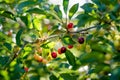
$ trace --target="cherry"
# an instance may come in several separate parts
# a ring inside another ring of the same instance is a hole
[[[79,37],[78,40],[79,43],[82,44],[84,43],[84,38],[83,37]]]
[[[43,59],[42,62],[43,64],[47,64],[47,60],[45,59]]]
[[[73,28],[74,24],[73,26],[73,23],[69,23],[67,26],[68,29]]]
[[[43,60],[43,59],[40,55],[38,61],[38,62],[42,62]]]
[[[73,45],[68,45],[68,48],[71,49],[73,48]]]
[[[66,47],[61,47],[61,53],[62,53],[66,52]]]
[[[10,31],[9,30],[7,34],[9,37],[12,36],[12,32]]]
[[[24,67],[25,72],[28,72],[29,68],[28,70],[28,67]]]
[[[57,57],[57,53],[56,52],[52,52],[51,54],[52,58],[56,58]]]
[[[63,54],[61,52],[61,48],[58,49],[58,54]]]
[[[34,54],[34,59],[38,61],[38,62],[42,62],[43,60],[42,56],[37,55],[39,54]]]

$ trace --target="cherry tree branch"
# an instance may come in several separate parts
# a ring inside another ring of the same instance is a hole
[[[93,26],[91,27],[90,27],[83,29],[76,31],[71,32],[73,31],[69,32],[71,33],[81,33],[81,32],[89,30],[97,27],[98,26]]]
[[[17,53],[12,54],[8,61],[5,65],[4,67],[3,65],[3,69],[6,69],[9,64],[19,55],[27,44],[31,42],[23,41],[25,42],[23,46],[21,48]],[[54,35],[44,38],[39,38],[38,41],[41,42],[51,39],[51,38],[60,37],[65,34],[65,32],[63,33]],[[81,32],[89,30],[97,27],[98,26],[93,26],[88,28],[87,28],[76,31],[72,32],[68,32],[71,33],[81,33]],[[32,42],[32,44],[37,42],[35,41],[36,42]]]
[[[52,35],[48,37],[44,38],[39,38],[38,41],[41,42],[51,39],[51,38],[60,37],[65,34],[65,33],[66,32],[62,33],[58,35],[59,34],[55,35]],[[70,33],[81,33],[88,30],[98,27],[96,26],[98,25],[94,26],[83,29],[77,31],[69,32]],[[34,43],[36,42],[31,42]]]

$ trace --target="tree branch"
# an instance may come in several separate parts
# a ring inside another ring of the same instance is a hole
[[[97,27],[98,26],[94,26],[90,27],[83,29],[77,31],[71,32],[69,33],[78,33],[89,30]]]

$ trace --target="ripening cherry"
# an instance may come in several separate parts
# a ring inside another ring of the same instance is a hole
[[[28,67],[24,67],[25,72],[28,72],[29,68],[28,70]]]
[[[39,62],[42,62],[43,60],[42,56],[37,55],[39,54],[34,54],[34,59]]]
[[[68,29],[73,28],[74,24],[73,23],[69,23],[67,26]]]
[[[61,52],[61,48],[58,49],[58,54],[63,54]]]
[[[12,36],[12,32],[10,31],[9,30],[7,34],[9,37]]]
[[[66,52],[66,47],[61,47],[61,53],[62,53]]]
[[[47,60],[45,59],[43,59],[42,62],[43,64],[47,64]]]
[[[56,52],[52,52],[51,54],[52,58],[56,58],[57,57],[57,53]]]
[[[73,45],[68,45],[68,48],[71,49],[73,48]]]
[[[79,37],[78,40],[79,43],[82,44],[84,43],[84,38],[83,37]]]

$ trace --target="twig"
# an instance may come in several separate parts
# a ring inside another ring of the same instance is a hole
[[[91,27],[83,29],[77,31],[71,32],[69,33],[78,33],[89,30],[97,27],[98,26],[95,26]]]

